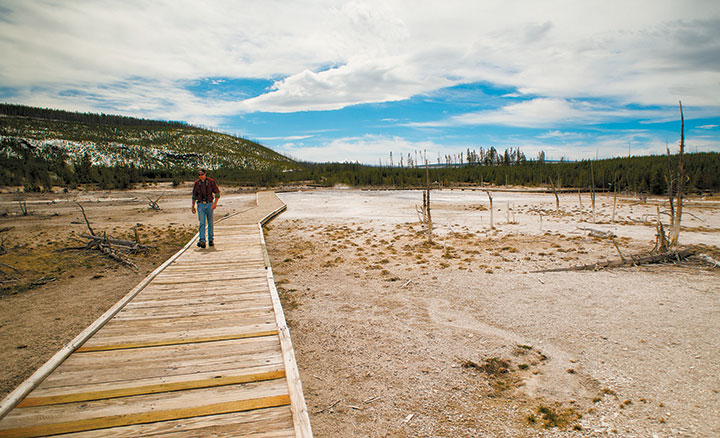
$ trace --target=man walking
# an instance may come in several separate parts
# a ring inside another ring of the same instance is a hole
[[[192,205],[191,210],[194,215],[196,212],[196,201],[197,203],[197,210],[199,221],[199,240],[197,244],[200,248],[206,248],[205,230],[207,223],[207,238],[209,246],[214,246],[213,221],[213,210],[215,210],[220,196],[220,191],[214,179],[206,177],[206,169],[199,169],[198,172],[199,179],[195,181],[192,193]]]

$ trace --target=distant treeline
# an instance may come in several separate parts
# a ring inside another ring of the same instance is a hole
[[[429,168],[430,183],[435,187],[478,185],[550,186],[553,182],[556,187],[603,190],[615,190],[659,195],[668,193],[669,179],[675,178],[679,157],[673,156],[650,156],[587,161],[550,163],[538,161],[528,161],[512,165],[490,165],[468,164],[453,167]],[[101,188],[128,188],[134,183],[148,181],[191,181],[196,178],[194,169],[175,167],[145,169],[132,166],[94,166],[88,154],[71,160],[62,149],[39,149],[20,139],[6,138],[0,142],[0,185],[24,186],[27,191],[47,190],[53,186],[75,187],[81,184],[95,184]],[[247,169],[222,167],[210,170],[209,175],[224,184],[270,187],[280,184],[307,184],[330,187],[339,184],[357,187],[420,188],[426,185],[426,170],[421,167],[386,167],[362,165],[357,163],[332,163],[326,164],[302,163],[299,170],[288,171]],[[685,180],[684,186],[688,192],[720,191],[720,153],[688,153],[684,157]]]
[[[155,127],[186,127],[189,125],[184,122],[178,121],[163,121],[143,119],[124,116],[103,114],[72,112],[61,110],[31,107],[22,105],[0,103],[0,114],[11,116],[15,116],[64,121],[88,124],[97,124],[113,126],[132,126]]]
[[[513,165],[486,165],[469,164],[453,167],[429,168],[430,183],[436,186],[477,185],[482,184],[528,186],[549,186],[553,183],[559,188],[572,188],[606,190],[630,191],[657,195],[667,193],[668,187],[668,178],[674,178],[679,158],[675,156],[650,156],[574,162],[557,162],[527,161]],[[407,188],[422,187],[426,185],[426,170],[421,167],[377,167],[350,163],[338,164],[306,164],[304,170],[287,173],[276,173],[264,176],[265,180],[286,183],[297,181],[307,181],[317,185],[330,186],[341,184],[355,187],[376,186]],[[684,184],[687,190],[696,192],[720,190],[720,153],[695,153],[684,155],[684,166],[686,177]]]

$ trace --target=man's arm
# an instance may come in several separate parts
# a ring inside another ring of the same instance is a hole
[[[221,195],[219,188],[215,182],[214,187],[215,192],[214,190],[215,195],[214,198],[215,198],[211,208],[214,210],[215,209],[216,209],[219,199]]]
[[[197,183],[196,183],[193,188],[192,194],[191,209],[192,213],[194,214],[196,213],[196,209],[195,205],[197,200],[198,195],[197,194]]]

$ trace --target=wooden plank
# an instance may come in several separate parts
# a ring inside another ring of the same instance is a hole
[[[288,438],[295,437],[292,420],[292,414],[288,406],[282,406],[242,412],[190,418],[186,419],[127,426],[67,434],[62,438],[134,438],[138,437],[189,438],[203,437],[228,438],[242,437],[247,438]]]
[[[15,429],[31,425],[46,426],[54,423],[71,422],[112,417],[125,417],[141,414],[189,409],[186,413],[172,418],[165,416],[145,418],[151,421],[159,421],[197,416],[234,412],[248,409],[224,410],[216,405],[277,397],[286,398],[282,404],[287,404],[287,384],[284,378],[249,383],[154,394],[150,394],[56,405],[16,408],[0,423],[0,430]],[[256,409],[262,406],[253,403],[250,409]]]
[[[230,282],[223,284],[206,285],[202,284],[195,284],[186,286],[181,284],[171,285],[159,285],[153,284],[152,289],[139,295],[134,301],[141,302],[147,300],[161,300],[166,298],[171,299],[186,296],[198,297],[201,298],[206,295],[221,294],[229,295],[250,293],[267,292],[267,284],[260,281],[254,282],[246,282]]]
[[[113,376],[107,379],[93,375],[92,381],[84,382],[77,380],[66,379],[68,385],[38,389],[32,392],[29,397],[47,397],[64,396],[72,394],[76,394],[123,390],[128,388],[149,387],[168,384],[181,384],[188,382],[227,378],[234,378],[240,375],[244,375],[285,372],[281,354],[274,357],[267,361],[263,358],[254,358],[252,366],[248,366],[249,362],[244,363],[242,367],[235,367],[230,363],[221,365],[221,369],[213,369],[208,365],[195,369],[180,369],[185,373],[176,375],[146,377],[147,373],[140,375],[137,379],[133,379],[131,375],[127,374],[123,376]],[[58,379],[51,384],[63,383],[63,380]],[[111,380],[111,379],[119,378],[123,380]],[[71,377],[79,373],[72,373]],[[220,386],[218,385],[204,385],[208,386]],[[200,388],[200,385],[193,385]]]
[[[249,315],[265,313],[272,310],[272,303],[227,303],[223,302],[216,305],[208,303],[203,303],[203,305],[187,304],[180,308],[176,307],[159,306],[153,307],[135,308],[128,311],[118,313],[113,320],[117,321],[154,320],[161,320],[171,318],[193,318],[242,317],[242,315]]]
[[[257,373],[243,374],[191,380],[186,380],[150,385],[128,386],[112,389],[73,393],[59,395],[28,397],[16,406],[23,407],[38,406],[97,400],[167,392],[238,384],[285,378],[285,369],[276,370]]]
[[[79,353],[83,352],[124,349],[139,348],[197,343],[212,342],[226,340],[278,335],[277,329],[269,329],[271,330],[253,331],[245,333],[241,332],[216,336],[178,338],[165,339],[153,341],[126,343],[102,344],[99,339],[97,344],[89,343],[77,349]],[[116,338],[109,338],[105,340],[111,340]],[[275,325],[274,323],[269,325]]]
[[[283,361],[278,337],[269,337],[216,342],[205,344],[190,344],[122,350],[111,350],[79,353],[71,356],[35,389],[31,395],[51,395],[60,393],[54,388],[77,386],[85,387],[128,380],[142,380],[144,385],[155,384],[159,378],[162,382],[177,381],[175,377],[199,375],[214,372],[216,376],[228,375],[243,370],[258,369],[266,365],[275,365]]]
[[[155,284],[162,285],[189,284],[196,284],[196,283],[212,285],[232,281],[240,281],[244,280],[259,281],[262,279],[262,275],[245,275],[240,274],[236,275],[225,275],[211,278],[189,277],[185,276],[173,277],[169,277],[160,279],[156,279]]]
[[[244,321],[264,320],[268,317],[273,316],[273,308],[265,306],[260,308],[234,310],[230,312],[220,313],[221,312],[204,315],[188,314],[171,317],[164,317],[141,319],[113,318],[98,334],[115,333],[121,331],[141,329],[142,331],[152,325],[153,331],[165,331],[165,329],[177,330],[184,327],[201,326],[203,327],[233,324],[237,325],[246,322]]]
[[[231,303],[239,304],[246,303],[253,305],[257,303],[272,303],[268,291],[249,291],[241,293],[231,292],[186,294],[162,297],[153,297],[149,296],[142,300],[135,300],[127,305],[118,315],[126,311],[159,308],[172,308],[182,306],[216,306]]]
[[[142,424],[211,415],[245,411],[288,405],[290,401],[288,395],[277,395],[272,396],[205,405],[192,408],[180,408],[168,410],[151,410],[130,414],[119,414],[108,416],[40,425],[19,427],[12,429],[0,430],[0,438],[21,438],[54,435],[100,429],[112,427]]]

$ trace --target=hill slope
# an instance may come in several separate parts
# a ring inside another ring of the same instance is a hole
[[[38,156],[49,157],[62,150],[72,162],[78,160],[87,154],[93,164],[103,166],[132,165],[141,169],[186,168],[206,167],[210,169],[227,168],[254,170],[284,170],[300,168],[297,163],[257,143],[244,139],[195,127],[179,122],[164,122],[116,116],[76,113],[27,107],[16,105],[0,104],[0,139],[4,145],[20,143],[32,149]],[[13,155],[18,152],[6,146],[0,150],[0,155]]]

